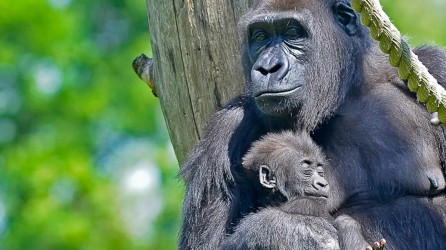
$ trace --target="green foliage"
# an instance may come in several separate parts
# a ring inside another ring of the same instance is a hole
[[[1,35],[0,46],[0,249],[175,249],[178,230],[179,207],[182,195],[182,185],[176,178],[178,167],[170,146],[158,101],[144,83],[139,80],[131,69],[131,61],[141,53],[151,54],[148,32],[145,3],[132,1],[39,0],[1,1],[0,30]],[[153,177],[156,184],[145,184],[144,194],[134,188],[126,191],[125,176],[143,162],[142,169],[155,169],[161,175]],[[147,226],[134,229],[125,214],[131,214]],[[151,212],[139,212],[141,200],[150,200],[146,205],[148,211],[154,206],[159,208]],[[114,163],[119,156],[120,165]],[[123,156],[122,151],[130,152]]]
[[[141,53],[151,54],[147,28],[146,6],[144,1],[116,0],[23,0],[19,1],[0,1],[0,140],[0,249],[66,250],[75,249],[96,250],[107,249],[175,249],[179,225],[179,217],[183,188],[176,176],[178,169],[168,138],[158,101],[144,83],[139,80],[131,69],[131,61]],[[414,44],[434,40],[439,44],[446,45],[446,22],[443,12],[446,6],[446,1],[400,1],[382,0],[384,7],[398,28],[412,37]]]
[[[442,31],[446,30],[446,16],[443,14],[446,9],[446,0],[429,0],[425,1],[413,0],[380,0],[385,12],[388,14],[394,24],[400,31],[402,33],[406,35],[410,38],[409,42],[415,46],[426,43],[446,46],[446,34]]]

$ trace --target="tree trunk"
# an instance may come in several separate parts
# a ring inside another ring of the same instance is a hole
[[[233,97],[241,93],[245,86],[245,78],[243,73],[238,35],[237,24],[240,17],[248,8],[253,0],[147,0],[150,32],[153,53],[155,82],[157,94],[160,99],[162,109],[169,133],[178,160],[181,165],[191,149],[201,137],[211,115]]]

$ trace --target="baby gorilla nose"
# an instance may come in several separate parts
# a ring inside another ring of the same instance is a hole
[[[313,184],[312,186],[314,187],[316,191],[320,192],[323,194],[328,193],[329,189],[329,185],[326,179],[318,174],[316,172],[314,175]]]

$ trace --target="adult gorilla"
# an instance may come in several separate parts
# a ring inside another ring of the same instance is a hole
[[[348,0],[264,0],[242,18],[240,26],[245,42],[246,70],[251,80],[246,94],[234,100],[214,116],[203,139],[194,149],[182,169],[182,175],[187,185],[183,213],[183,225],[179,245],[179,249],[217,249],[225,235],[232,233],[234,227],[243,216],[258,209],[255,190],[246,182],[241,169],[241,160],[251,143],[267,133],[288,129],[309,131],[314,141],[322,148],[330,163],[326,170],[332,192],[328,204],[334,216],[344,213],[350,215],[361,223],[368,242],[381,237],[388,239],[388,249],[446,249],[446,226],[443,207],[446,203],[439,194],[446,188],[442,169],[446,155],[443,147],[446,141],[443,127],[432,126],[429,121],[430,115],[398,77],[397,72],[388,62],[387,56],[380,52],[378,45],[369,38],[368,30],[359,24],[358,17],[351,8]],[[446,53],[434,47],[425,47],[416,51],[420,59],[425,62],[431,72],[442,85],[446,82]],[[361,221],[361,211],[366,209],[368,217]],[[405,220],[401,223],[400,213],[406,215]],[[410,219],[406,217],[410,214],[417,214]],[[428,197],[436,197],[432,203]]]

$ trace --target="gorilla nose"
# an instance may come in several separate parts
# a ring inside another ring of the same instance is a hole
[[[272,66],[273,67],[266,68],[259,66],[256,70],[260,72],[261,74],[265,76],[269,74],[273,74],[278,71],[283,67],[283,64],[279,63]]]
[[[253,73],[259,77],[265,77],[269,76],[273,77],[277,80],[281,80],[289,71],[289,64],[287,59],[284,53],[276,53],[272,55],[271,54],[267,57],[259,58],[253,68]]]
[[[319,177],[320,178],[315,178],[313,182],[313,187],[317,190],[323,191],[327,192],[329,190],[329,186],[327,180],[326,182],[325,178]]]

